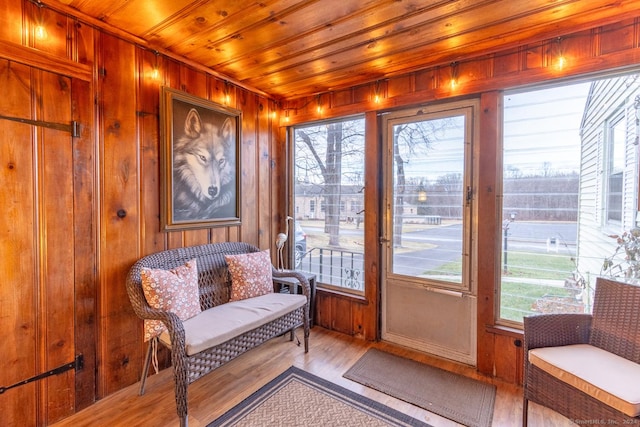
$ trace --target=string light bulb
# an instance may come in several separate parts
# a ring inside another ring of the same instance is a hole
[[[375,82],[374,89],[374,94],[373,99],[374,103],[378,104],[381,102],[380,89],[380,82],[379,80]]]
[[[230,95],[230,85],[228,81],[225,81],[224,84],[224,97],[223,101],[225,105],[229,105],[231,100]]]
[[[322,112],[321,96],[322,95],[318,94],[316,99],[317,101],[316,112],[319,114],[323,113]]]
[[[160,78],[159,61],[159,52],[155,51],[154,50],[155,57],[155,61],[151,76],[153,80],[157,80]]]
[[[451,90],[455,90],[457,88],[458,84],[458,63],[453,61],[450,65],[451,70],[451,74],[450,85]]]
[[[566,64],[566,59],[564,56],[560,56],[558,59],[557,64],[557,68],[560,70],[562,70]]]
[[[43,25],[37,25],[35,28],[35,37],[39,40],[43,40],[47,38],[47,34],[46,30]]]
[[[567,63],[567,61],[563,53],[562,44],[562,39],[563,38],[559,37],[556,39],[557,47],[557,52],[556,67],[559,71],[563,70]]]
[[[45,25],[44,27],[44,22],[42,12],[42,8],[45,6],[39,0],[34,3],[37,8],[37,16],[35,20],[35,24],[34,33],[36,39],[41,40],[45,40],[48,36],[48,34]]]
[[[284,121],[287,123],[289,123],[290,119],[289,115],[289,111],[287,108],[285,111],[285,116]]]

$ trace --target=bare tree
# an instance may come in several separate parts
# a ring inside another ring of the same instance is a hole
[[[322,186],[325,202],[325,231],[329,236],[329,246],[339,246],[341,196],[344,173],[343,166],[344,159],[356,155],[363,156],[363,125],[362,120],[350,120],[296,129],[296,141],[302,143],[297,146],[296,166],[299,170],[303,170]],[[355,170],[355,175],[362,172]]]
[[[402,247],[402,231],[404,211],[404,206],[407,196],[406,164],[415,156],[422,156],[429,151],[435,141],[448,130],[458,126],[453,118],[434,119],[393,125],[393,151],[395,179],[394,206],[393,243],[394,247]]]
[[[344,166],[345,159],[352,157],[363,157],[364,122],[359,119],[342,121],[296,128],[296,166],[298,173],[303,172],[308,182],[322,186],[322,193],[326,202],[324,206],[325,218],[325,231],[329,236],[329,246],[339,246],[339,229],[342,189],[345,180],[349,181]],[[394,245],[401,247],[404,201],[411,202],[413,196],[407,186],[405,171],[405,166],[413,157],[423,155],[440,136],[453,127],[457,126],[457,122],[448,118],[394,125],[393,134],[394,141],[393,148],[395,183],[394,204]]]
[[[393,243],[394,247],[400,247],[402,244],[402,229],[403,213],[406,188],[406,180],[404,167],[406,162],[400,153],[400,151],[398,142],[402,136],[402,132],[405,130],[406,126],[395,126],[393,136],[394,140],[393,151],[396,178],[394,212],[394,234],[393,232],[394,239]]]

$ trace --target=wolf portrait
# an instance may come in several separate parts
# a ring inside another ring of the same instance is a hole
[[[174,135],[172,172],[173,184],[173,220],[178,221],[203,220],[236,216],[236,178],[235,174],[236,164],[235,127],[232,119],[228,117],[219,123],[213,121],[204,121],[196,108],[190,108],[183,123],[175,124],[174,129],[183,131]]]

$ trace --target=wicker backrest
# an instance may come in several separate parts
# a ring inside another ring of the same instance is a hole
[[[596,283],[591,330],[590,344],[640,364],[640,286],[602,278],[598,278]]]
[[[258,252],[258,248],[250,244],[241,242],[224,242],[166,250],[148,255],[138,260],[131,268],[127,277],[127,291],[135,311],[139,315],[148,307],[142,289],[140,274],[141,268],[169,269],[177,267],[196,257],[198,270],[201,308],[204,310],[225,303],[229,301],[231,284],[227,265],[224,256],[228,255]]]

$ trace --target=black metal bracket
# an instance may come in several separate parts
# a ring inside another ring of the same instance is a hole
[[[69,370],[73,369],[76,371],[82,370],[84,367],[84,358],[82,354],[77,355],[74,361],[40,374],[5,387],[0,387],[0,394],[2,394],[6,391],[13,388],[46,378],[54,375],[58,375]]]
[[[12,121],[25,124],[57,130],[70,133],[74,137],[80,136],[80,125],[75,121],[73,121],[69,124],[50,122],[39,120],[35,120],[10,116],[0,115],[0,119]]]

